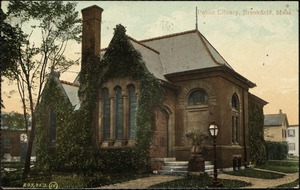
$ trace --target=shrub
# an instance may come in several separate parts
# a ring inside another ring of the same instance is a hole
[[[135,169],[134,164],[132,157],[133,153],[132,149],[112,149],[110,150],[102,151],[96,156],[100,158],[99,159],[98,166],[100,166],[103,173],[120,173],[131,172]]]
[[[282,160],[287,159],[288,155],[288,146],[287,142],[274,142],[269,141],[265,142],[266,151],[267,155],[267,159],[270,160]]]
[[[21,178],[21,173],[17,172],[2,172],[1,170],[1,178],[0,185],[3,186],[10,186],[10,184],[14,181],[20,180]]]

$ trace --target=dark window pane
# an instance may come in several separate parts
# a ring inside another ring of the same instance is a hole
[[[50,142],[52,142],[56,140],[56,111],[54,107],[50,107],[49,112],[49,138]]]
[[[129,85],[128,87],[128,91],[129,111],[129,126],[128,130],[129,139],[134,139],[135,137],[136,118],[136,113],[137,103],[135,93],[135,87],[133,85]]]
[[[192,92],[189,97],[188,100],[188,105],[206,104],[208,103],[208,98],[206,93],[204,92],[206,91],[201,90],[197,90],[193,92]]]
[[[110,105],[109,94],[108,89],[104,88],[106,89],[103,89],[102,93],[103,105],[103,137],[105,140],[110,139]]]
[[[122,91],[120,87],[118,85],[115,89],[115,124],[115,135],[116,139],[122,139],[123,137],[123,104]]]
[[[231,102],[232,108],[233,108],[237,110],[238,110],[238,106],[239,102],[238,104],[238,99],[236,95],[233,95],[232,97],[232,101]]]

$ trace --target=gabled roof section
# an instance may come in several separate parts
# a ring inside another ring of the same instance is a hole
[[[278,113],[280,114],[268,114],[264,116],[264,126],[282,126],[285,121],[287,121],[287,115],[283,113]]]
[[[164,70],[163,65],[160,58],[160,53],[157,51],[137,41],[130,37],[128,37],[130,42],[137,51],[141,54],[142,58],[142,59],[145,63],[146,66],[150,73],[151,73],[157,78],[164,81],[169,81],[165,78],[164,74]]]
[[[80,107],[80,101],[78,95],[79,85],[78,85],[68,82],[60,80],[60,82],[64,91],[64,92],[68,98],[70,102],[72,105],[73,107],[74,105],[74,110],[78,110]]]
[[[249,99],[258,103],[262,106],[264,106],[268,104],[268,102],[257,96],[249,92],[248,95],[249,93]]]
[[[168,74],[175,73],[192,70],[214,67],[221,66],[226,66],[231,69],[232,68],[226,61],[215,49],[201,33],[197,30],[188,31],[149,39],[140,41],[142,43],[160,52],[160,57],[164,70],[164,74]]]

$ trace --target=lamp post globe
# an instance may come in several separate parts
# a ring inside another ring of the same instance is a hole
[[[213,139],[214,158],[214,177],[212,185],[209,186],[212,187],[223,187],[222,183],[219,182],[217,176],[218,176],[217,167],[216,150],[216,138],[219,132],[218,125],[214,122],[212,122],[209,127],[209,131]]]
[[[216,138],[218,134],[218,125],[214,122],[212,122],[209,127],[209,129],[210,133],[213,138]]]

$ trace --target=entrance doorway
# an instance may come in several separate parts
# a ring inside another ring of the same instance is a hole
[[[160,158],[164,158],[168,157],[168,148],[169,144],[168,135],[168,126],[169,114],[164,110],[158,110],[156,113],[156,130],[154,134],[154,135],[150,152],[150,157]]]

